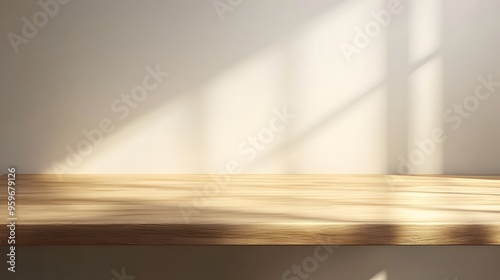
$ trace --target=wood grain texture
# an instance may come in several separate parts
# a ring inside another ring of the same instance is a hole
[[[17,228],[17,245],[110,245],[133,244],[147,245],[172,244],[305,244],[368,245],[372,244],[417,245],[500,244],[500,177],[347,175],[235,175],[218,180],[209,175],[65,175],[60,182],[55,175],[16,175]],[[0,197],[5,208],[0,213],[0,220],[7,221],[6,186]],[[2,226],[0,234],[1,245],[6,245],[6,227]],[[5,174],[1,181],[6,182]]]

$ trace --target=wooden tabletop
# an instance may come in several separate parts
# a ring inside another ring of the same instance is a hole
[[[258,244],[262,245],[281,244],[319,244],[360,245],[383,244],[403,245],[500,244],[500,177],[348,175],[235,175],[219,178],[208,175],[64,175],[61,181],[54,175],[28,175],[18,174],[16,178],[16,245],[108,245],[131,244],[145,245],[198,244]],[[0,194],[0,220],[8,225],[7,198],[7,175],[2,175],[0,180],[4,186]],[[0,228],[0,244],[6,246],[7,226]]]

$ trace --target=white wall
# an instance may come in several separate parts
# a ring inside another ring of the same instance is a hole
[[[27,43],[20,44],[16,55],[9,33],[23,34],[23,16],[33,22],[33,15],[42,9],[35,1],[4,1],[0,3],[1,26],[0,55],[2,63],[0,75],[2,133],[0,169],[15,165],[20,173],[209,173],[221,170],[234,159],[245,173],[402,173],[401,158],[413,160],[412,173],[497,174],[500,169],[500,131],[496,122],[500,116],[500,87],[459,125],[456,112],[441,118],[447,109],[475,92],[480,75],[500,81],[500,33],[499,2],[492,0],[470,1],[402,1],[395,4],[390,1],[264,0],[243,1],[223,14],[221,20],[211,0],[147,1],[72,1],[60,7]],[[110,106],[140,84],[148,73],[147,66],[171,73],[125,116]],[[250,137],[268,127],[275,110],[284,108],[295,115],[294,119],[252,158],[246,145],[246,155],[238,149]],[[363,28],[374,19],[373,13],[389,8],[398,10],[380,31],[348,61],[341,48],[343,42],[353,44],[357,27]],[[86,139],[81,130],[97,129],[102,119],[109,119],[114,129],[88,153],[78,158],[66,150],[67,145],[74,149]],[[422,154],[415,142],[432,137],[434,129],[443,129],[447,137],[444,143],[426,143],[436,147],[418,163]]]

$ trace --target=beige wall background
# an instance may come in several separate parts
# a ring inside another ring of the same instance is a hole
[[[1,169],[16,165],[20,173],[210,173],[222,170],[234,159],[245,173],[406,173],[402,159],[414,162],[411,173],[498,174],[500,167],[499,131],[497,122],[500,116],[500,86],[488,98],[475,104],[473,98],[480,76],[500,81],[500,33],[499,2],[494,0],[391,1],[379,0],[283,0],[221,1],[203,0],[163,1],[123,1],[71,0],[52,9],[45,24],[38,1],[0,1],[0,55],[2,66],[0,71]],[[147,66],[170,73],[140,101],[132,101],[127,117],[111,107],[126,104],[123,100],[148,76]],[[269,122],[274,118],[273,110],[285,108],[296,117],[282,130],[269,135]],[[90,145],[82,130],[95,131],[104,119],[113,132],[102,132],[103,140]],[[431,138],[435,129],[442,129],[447,139],[442,143],[428,144],[429,154],[416,144]],[[375,13],[381,15],[392,4],[399,12],[374,27]],[[443,117],[447,110],[469,98],[469,109],[463,115],[453,112]],[[38,22],[37,32],[25,30],[31,39],[23,35],[24,17],[32,24]],[[253,148],[248,139],[259,134],[269,141]],[[348,61],[342,49],[346,43],[357,48]],[[356,29],[372,28],[364,43]],[[15,48],[11,32],[24,38]],[[242,144],[248,153],[241,153]]]

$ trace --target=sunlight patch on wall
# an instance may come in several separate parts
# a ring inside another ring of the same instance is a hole
[[[409,16],[410,23],[409,26],[409,48],[410,64],[413,64],[428,56],[440,48],[442,35],[441,33],[442,23],[442,7],[441,0],[421,0],[417,1],[411,1],[410,5]]]
[[[439,51],[441,40],[441,16],[440,1],[424,0],[424,1],[411,1],[410,20],[410,43],[409,48],[411,65],[423,64],[411,74],[409,82],[410,93],[409,146],[408,160],[413,167],[412,173],[425,173],[429,174],[442,172],[442,165],[443,149],[442,144],[435,141],[433,135],[443,129],[442,118],[442,101],[443,97],[442,72],[442,60]]]
[[[374,20],[372,12],[384,9],[385,1],[366,2],[360,1],[346,1],[296,29],[291,35],[272,43],[240,61],[206,83],[188,92],[173,92],[174,98],[128,123],[106,138],[101,145],[78,166],[72,173],[212,173],[224,167],[228,160],[244,158],[238,150],[242,142],[267,127],[275,109],[287,108],[296,117],[286,129],[275,136],[272,142],[258,153],[262,159],[243,169],[243,173],[285,173],[291,171],[302,173],[383,173],[386,165],[386,90],[384,84],[387,69],[385,30],[381,30],[351,63],[347,62],[339,46],[341,42],[354,40],[356,26],[363,27],[366,23]],[[269,157],[264,157],[280,147],[292,143]]]

